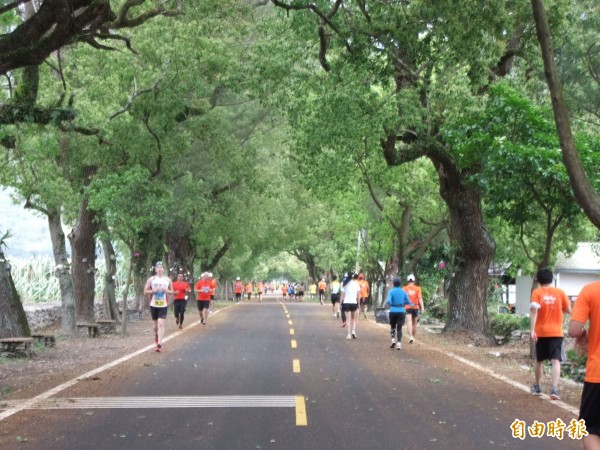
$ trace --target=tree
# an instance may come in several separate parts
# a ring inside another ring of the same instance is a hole
[[[0,239],[0,334],[0,338],[17,337],[26,337],[30,336],[29,326],[27,320],[18,292],[17,292],[12,279],[10,262],[5,258],[4,249],[9,235],[7,231]]]
[[[563,92],[554,59],[554,53],[547,16],[543,0],[531,0],[538,38],[544,64],[544,71],[550,92],[556,125],[562,151],[563,160],[578,203],[579,203],[588,217],[596,227],[600,229],[600,196],[590,180],[577,150],[571,127],[570,116],[563,96]]]

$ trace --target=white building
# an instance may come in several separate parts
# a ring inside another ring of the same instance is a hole
[[[568,257],[562,254],[558,254],[556,263],[554,269],[556,279],[555,285],[564,290],[573,301],[578,295],[583,286],[592,282],[600,280],[600,244],[594,243],[579,243],[577,249],[574,254]]]

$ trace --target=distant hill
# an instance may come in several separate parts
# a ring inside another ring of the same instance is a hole
[[[6,243],[5,255],[9,257],[28,258],[32,256],[45,256],[52,257],[52,250],[50,237],[48,229],[47,220],[40,215],[36,214],[29,210],[25,210],[22,205],[14,204],[10,197],[8,190],[0,190],[0,211],[2,212],[0,216],[0,236],[4,234],[6,231],[10,231],[11,236]]]

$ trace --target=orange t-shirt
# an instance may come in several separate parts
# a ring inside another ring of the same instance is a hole
[[[408,284],[402,288],[406,293],[410,301],[416,306],[406,305],[405,306],[406,309],[419,309],[420,305],[419,300],[422,294],[421,288],[419,286],[412,284]]]
[[[244,287],[242,282],[238,280],[238,281],[235,282],[235,292],[236,294],[240,294],[244,291],[243,290]]]
[[[369,294],[369,285],[367,280],[361,279],[363,280],[359,280],[360,290],[360,298],[368,298]]]
[[[535,332],[538,337],[563,337],[563,312],[568,310],[570,306],[570,302],[564,291],[558,288],[550,287],[539,287],[532,292],[531,301],[540,305],[540,307],[537,311],[537,315],[535,325]]]
[[[247,294],[251,294],[253,289],[253,287],[251,283],[248,283],[247,285],[246,283],[245,290]]]
[[[325,291],[326,287],[326,283],[323,281],[319,281],[318,285],[318,289],[322,291]]]
[[[211,289],[211,294],[214,295],[217,287],[218,285],[217,280],[213,278],[214,279],[210,279]]]
[[[176,293],[174,295],[174,300],[184,300],[187,293],[186,291],[191,289],[189,284],[185,281],[179,282],[174,280],[173,284],[173,288]]]
[[[259,293],[263,293],[264,289],[264,284],[261,282],[259,282],[257,288]]]
[[[585,382],[600,383],[600,280],[587,285],[582,289],[575,303],[572,314],[571,319],[585,324],[589,319],[590,325],[588,332],[588,356],[586,368]]]
[[[197,293],[197,301],[210,301],[210,294],[211,284],[210,280],[206,280],[200,279],[195,285],[195,289]]]

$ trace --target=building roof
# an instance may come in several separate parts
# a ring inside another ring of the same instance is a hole
[[[569,257],[561,253],[558,253],[555,268],[555,272],[576,272],[581,273],[600,272],[600,244],[596,243],[579,243],[575,252]]]

